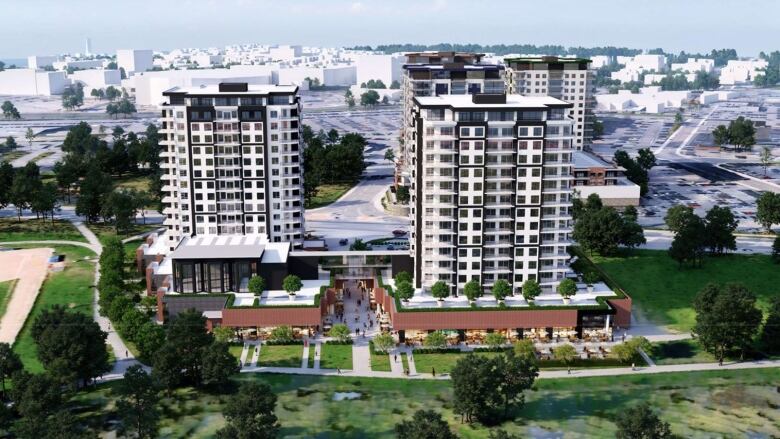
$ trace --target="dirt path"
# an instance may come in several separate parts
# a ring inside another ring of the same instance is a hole
[[[54,253],[52,248],[35,248],[0,252],[0,281],[18,279],[10,300],[5,314],[0,321],[0,342],[12,344],[23,326],[26,319],[34,304],[42,284],[46,277],[48,269],[48,258]]]

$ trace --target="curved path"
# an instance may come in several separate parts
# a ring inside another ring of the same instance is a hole
[[[100,277],[99,273],[100,265],[96,262],[95,267],[93,291],[93,318],[107,335],[107,342],[111,348],[116,359],[111,372],[105,375],[102,379],[107,380],[121,378],[127,368],[135,364],[140,364],[116,331],[109,319],[101,315],[98,301],[99,297],[97,286]],[[102,245],[94,233],[80,221],[72,220],[74,227],[87,239],[88,243],[76,241],[58,240],[39,240],[4,242],[0,242],[0,245],[31,244],[66,245],[78,246],[90,249],[98,256],[102,253]],[[128,240],[137,239],[141,236],[128,238]]]

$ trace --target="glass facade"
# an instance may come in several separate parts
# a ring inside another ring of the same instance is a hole
[[[260,259],[241,259],[237,260],[173,260],[174,287],[177,293],[197,293],[201,292],[214,293],[241,292],[248,292],[248,281],[251,276],[259,273]]]

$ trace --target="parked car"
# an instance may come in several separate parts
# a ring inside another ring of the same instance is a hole
[[[345,238],[346,239],[341,239],[339,242],[340,245],[347,245],[349,241]]]
[[[407,234],[407,232],[403,230],[399,229],[392,231],[393,235],[398,236],[402,236]]]
[[[395,250],[395,246],[391,244],[387,246],[387,250]]]

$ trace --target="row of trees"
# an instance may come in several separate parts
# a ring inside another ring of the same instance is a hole
[[[714,255],[720,255],[730,250],[736,250],[736,239],[734,232],[739,224],[729,207],[714,206],[707,212],[704,218],[697,216],[691,207],[678,204],[670,208],[664,218],[665,223],[674,234],[674,238],[669,249],[669,254],[682,268],[686,263],[690,263],[694,266],[701,266],[707,249]]]
[[[604,206],[598,194],[590,194],[584,203],[580,198],[575,198],[573,202],[572,213],[575,222],[574,224],[573,237],[583,249],[592,253],[598,253],[604,255],[615,254],[620,246],[634,248],[646,242],[643,231],[637,220],[638,214],[636,209],[632,206],[627,207],[620,213],[614,207]]]
[[[90,95],[100,100],[107,99],[112,102],[117,99],[121,97],[126,97],[127,99],[128,95],[125,89],[119,89],[111,85],[104,89],[100,88],[93,88]]]
[[[718,76],[713,73],[699,71],[692,82],[688,80],[685,74],[680,73],[674,74],[670,73],[660,80],[661,81],[653,84],[655,85],[660,85],[663,90],[712,90],[717,89],[720,85]]]
[[[760,350],[768,354],[780,354],[780,294],[770,300],[767,318],[762,328],[763,313],[757,304],[756,296],[743,285],[738,283],[724,285],[708,284],[699,292],[694,301],[693,306],[696,312],[696,321],[693,331],[704,349],[716,356],[721,365],[726,356],[739,354],[741,360],[748,351]]]
[[[718,125],[712,132],[713,140],[716,145],[723,147],[731,144],[736,152],[750,150],[756,142],[755,134],[756,130],[753,121],[740,115],[738,118],[730,122],[728,126],[722,125]]]
[[[40,170],[36,163],[30,161],[22,168],[16,169],[8,162],[0,162],[0,209],[10,204],[14,204],[20,221],[22,211],[29,208],[39,217],[49,217],[53,219],[55,210],[59,207],[57,188],[53,183],[43,183],[40,176]]]
[[[388,88],[385,84],[381,79],[369,79],[368,81],[360,84],[360,88],[377,89],[386,89]],[[393,80],[389,88],[392,89],[400,89],[400,84],[398,80]]]
[[[152,321],[156,302],[155,297],[147,297],[141,299],[131,282],[125,268],[126,263],[124,248],[120,239],[116,237],[112,237],[107,240],[100,256],[100,279],[98,283],[100,314],[112,320],[114,326],[124,339],[133,343],[138,347],[141,359],[150,360],[163,344],[165,337],[163,328]]]
[[[106,106],[106,113],[110,115],[115,117],[120,114],[127,116],[133,113],[137,112],[135,105],[127,98],[122,98],[119,102],[115,103],[114,102],[110,103]]]
[[[640,186],[640,196],[646,195],[649,190],[649,172],[656,164],[656,158],[650,148],[643,148],[638,151],[636,159],[630,157],[626,151],[622,150],[616,151],[613,158],[614,162],[625,169],[625,174],[627,179]]]
[[[304,197],[307,203],[317,194],[317,187],[323,184],[353,184],[358,181],[365,168],[364,152],[367,142],[360,134],[350,133],[342,136],[334,129],[330,130],[327,135],[322,130],[315,134],[309,125],[303,125],[303,138],[306,145],[304,152]]]

